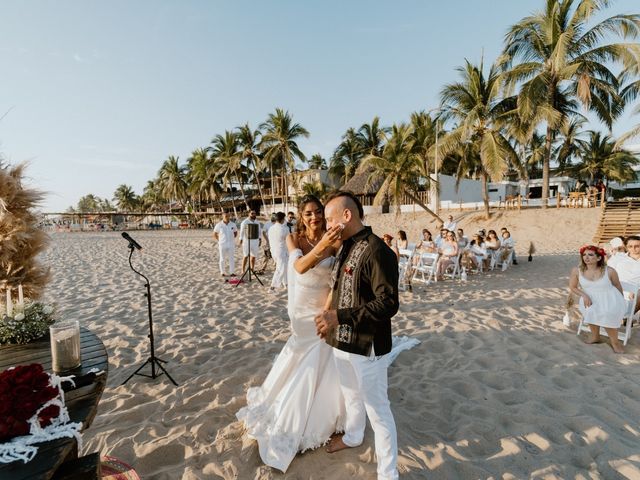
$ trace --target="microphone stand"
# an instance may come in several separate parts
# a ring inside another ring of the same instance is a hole
[[[161,375],[162,373],[166,374],[170,381],[176,386],[179,386],[162,365],[161,363],[168,363],[165,361],[155,356],[153,326],[151,300],[151,292],[149,279],[133,267],[131,259],[135,249],[135,247],[131,241],[128,247],[130,251],[128,259],[130,268],[138,275],[146,281],[145,286],[146,290],[145,297],[147,298],[149,326],[150,357],[120,385],[124,385],[135,375],[143,376],[154,379]],[[147,364],[151,364],[151,375],[139,373]],[[155,370],[157,366],[159,370]]]

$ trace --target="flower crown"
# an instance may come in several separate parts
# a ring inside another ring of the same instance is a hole
[[[586,245],[582,247],[581,247],[579,251],[580,255],[583,255],[586,250],[590,250],[595,252],[598,255],[603,258],[607,257],[606,256],[604,249],[598,247],[593,245]]]

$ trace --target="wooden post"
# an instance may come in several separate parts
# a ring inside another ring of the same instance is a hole
[[[556,196],[557,202],[557,208],[560,208],[560,193],[558,188]]]
[[[602,189],[601,192],[601,208],[604,209],[605,207],[605,189]]]
[[[518,196],[518,211],[520,211],[522,206],[522,196],[520,193]]]

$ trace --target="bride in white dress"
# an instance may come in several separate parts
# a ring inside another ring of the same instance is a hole
[[[262,386],[247,389],[247,406],[236,413],[237,418],[244,422],[249,436],[257,440],[261,458],[264,463],[285,472],[297,453],[324,445],[333,433],[344,431],[345,409],[333,356],[333,349],[317,336],[314,317],[324,309],[330,290],[330,275],[341,230],[337,228],[326,232],[322,203],[315,197],[306,195],[299,206],[298,232],[290,235],[287,240],[289,251],[288,278],[288,313],[290,320],[291,336],[276,359]],[[403,338],[399,340],[394,338],[393,348],[389,355],[390,362],[400,351],[418,344],[417,340]]]

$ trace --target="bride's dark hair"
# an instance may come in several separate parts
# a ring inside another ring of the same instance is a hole
[[[299,236],[306,235],[306,226],[303,221],[303,213],[304,209],[307,205],[311,203],[315,203],[319,207],[322,212],[323,216],[323,222],[322,227],[323,231],[326,231],[326,221],[324,217],[324,207],[322,203],[316,196],[312,195],[304,195],[301,199],[298,205],[298,216],[296,226],[296,230]]]

